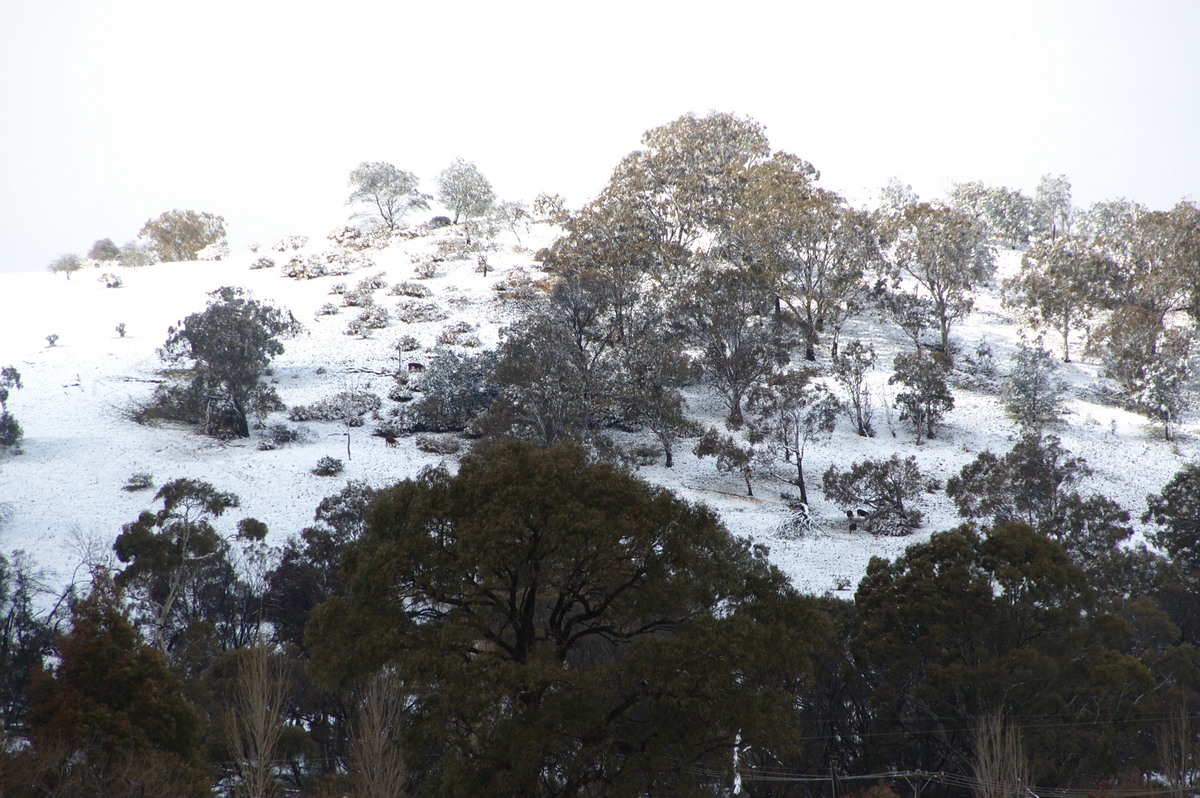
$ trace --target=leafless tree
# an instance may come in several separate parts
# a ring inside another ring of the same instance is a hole
[[[288,677],[286,662],[268,647],[260,645],[244,649],[239,654],[232,706],[227,716],[226,731],[233,754],[233,763],[241,782],[239,794],[251,798],[268,798],[277,794],[277,786],[274,773],[276,754],[283,726],[284,706],[287,697]]]
[[[374,675],[363,689],[355,722],[352,727],[350,766],[354,798],[390,798],[402,795],[409,773],[397,738],[404,720],[404,706],[403,685],[394,673],[384,670]]]

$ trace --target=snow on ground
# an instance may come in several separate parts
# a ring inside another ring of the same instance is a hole
[[[377,265],[342,275],[299,281],[282,277],[279,268],[251,270],[248,265],[265,253],[281,264],[292,254],[239,252],[227,260],[117,270],[125,285],[106,289],[96,270],[83,270],[68,281],[48,273],[0,274],[0,364],[18,367],[25,387],[10,396],[9,407],[25,429],[22,455],[0,455],[0,521],[0,552],[26,549],[58,585],[71,580],[86,550],[107,549],[123,525],[153,506],[153,491],[122,491],[131,474],[148,471],[157,486],[181,476],[205,480],[242,498],[227,524],[249,515],[268,522],[274,545],[311,523],[316,504],[354,478],[380,487],[409,477],[441,458],[418,451],[409,437],[393,448],[371,433],[371,424],[350,431],[350,454],[343,425],[307,422],[308,441],[263,452],[255,439],[222,443],[175,425],[141,426],[130,419],[130,409],[150,395],[163,367],[156,354],[170,326],[206,306],[207,292],[224,285],[241,286],[294,312],[306,329],[273,364],[272,380],[287,406],[314,402],[353,385],[386,396],[398,359],[393,343],[403,333],[419,338],[426,351],[405,354],[404,360],[427,361],[439,331],[458,318],[474,324],[485,347],[495,345],[499,329],[516,314],[493,287],[515,267],[537,274],[531,253],[550,242],[557,230],[539,223],[519,243],[510,236],[488,259],[496,270],[486,277],[476,272],[474,259],[443,262],[426,284],[450,315],[445,321],[393,325],[365,340],[343,334],[354,307],[330,317],[313,315],[326,302],[340,303],[330,287],[382,272],[389,284],[414,278],[414,264],[453,232],[445,230],[368,252]],[[961,522],[943,493],[925,496],[925,526],[909,537],[890,538],[849,531],[844,512],[819,494],[820,475],[832,462],[844,466],[865,457],[916,456],[923,472],[943,483],[983,450],[1009,450],[1015,435],[995,393],[957,385],[955,407],[937,438],[915,447],[912,431],[876,407],[876,438],[861,438],[843,421],[830,440],[811,447],[805,463],[818,532],[796,539],[778,533],[788,513],[779,495],[796,489],[760,473],[753,498],[745,496],[742,482],[692,455],[690,441],[681,441],[673,469],[657,464],[640,468],[641,477],[713,507],[735,533],[768,545],[772,558],[803,591],[818,593],[856,585],[871,556],[895,557],[912,543]],[[1099,379],[1094,363],[1063,364],[1058,373],[1073,389],[1066,424],[1055,433],[1096,471],[1084,488],[1105,494],[1139,517],[1146,499],[1197,453],[1197,419],[1188,418],[1178,441],[1169,444],[1144,418],[1085,399]],[[990,288],[979,297],[976,312],[958,323],[952,335],[965,353],[986,341],[1002,376],[1020,332]],[[893,355],[908,345],[895,329],[866,317],[847,325],[842,341],[858,337],[875,345],[880,363],[873,376],[879,397],[885,396]],[[697,389],[688,393],[691,410],[703,424],[718,424],[723,413],[710,394]],[[329,479],[310,474],[320,456],[345,460],[344,474]],[[1001,252],[1001,273],[1017,268],[1019,253]],[[394,311],[400,300],[376,290],[376,301]],[[304,251],[318,252],[333,246],[316,235]],[[49,334],[58,334],[57,346],[46,346]],[[124,322],[125,338],[114,329]]]

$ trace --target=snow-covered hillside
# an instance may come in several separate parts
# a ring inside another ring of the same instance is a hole
[[[486,276],[477,272],[475,258],[438,262],[435,276],[420,281],[448,318],[411,324],[396,322],[364,339],[344,333],[356,308],[317,317],[319,307],[341,299],[330,288],[382,272],[388,285],[414,279],[414,265],[430,256],[451,228],[365,252],[375,264],[344,275],[297,281],[282,276],[280,268],[249,268],[264,253],[282,264],[297,252],[238,252],[220,262],[166,263],[138,269],[116,269],[124,286],[107,289],[95,270],[80,271],[70,280],[46,273],[0,274],[0,364],[17,366],[25,384],[8,402],[24,429],[23,454],[0,454],[0,501],[7,517],[0,529],[0,551],[27,550],[57,584],[71,580],[86,551],[106,549],[125,524],[153,505],[153,491],[122,491],[133,473],[151,473],[156,486],[181,476],[203,480],[241,497],[241,508],[223,523],[251,515],[269,523],[273,544],[309,525],[318,501],[352,479],[382,486],[411,476],[440,458],[419,451],[410,437],[393,447],[371,434],[372,424],[350,430],[349,455],[345,427],[335,423],[303,422],[307,441],[261,451],[257,438],[220,442],[176,425],[143,426],[131,420],[131,410],[150,395],[163,367],[157,353],[171,325],[205,307],[209,290],[236,285],[292,311],[307,328],[273,364],[271,379],[287,406],[311,403],[355,386],[386,396],[392,381],[385,375],[410,362],[428,362],[439,333],[456,320],[471,323],[483,346],[495,346],[499,330],[519,312],[495,287],[519,269],[540,277],[531,254],[554,239],[556,227],[535,223],[520,239],[502,235]],[[821,592],[856,583],[871,556],[893,557],[913,541],[960,522],[942,492],[924,499],[925,526],[911,537],[893,538],[850,532],[843,512],[819,494],[820,475],[832,462],[843,466],[861,458],[914,454],[923,472],[943,483],[983,450],[1005,452],[1015,436],[995,394],[955,386],[955,407],[936,439],[915,447],[911,429],[877,414],[878,437],[861,439],[844,419],[830,440],[816,445],[806,457],[814,512],[822,531],[795,539],[778,533],[787,512],[779,493],[795,489],[760,473],[753,498],[745,497],[743,483],[691,455],[692,442],[682,441],[674,467],[643,466],[640,476],[716,509],[732,530],[769,546],[772,558],[804,591]],[[1197,453],[1196,418],[1186,418],[1177,442],[1169,443],[1141,417],[1083,399],[1097,380],[1094,364],[1062,365],[1058,375],[1073,387],[1067,424],[1055,433],[1095,470],[1083,489],[1104,494],[1140,516],[1146,499]],[[954,337],[965,352],[989,344],[1000,376],[1005,373],[1020,332],[991,288],[977,299],[977,311],[955,327]],[[873,342],[880,356],[874,384],[884,391],[894,353],[906,347],[898,331],[872,317],[851,322],[842,337]],[[718,423],[723,414],[713,395],[697,388],[688,393],[690,412],[706,425]],[[322,456],[340,457],[347,467],[337,478],[317,477],[310,472]],[[424,348],[398,358],[395,342],[402,334],[416,337]],[[380,289],[375,300],[393,311],[405,299]],[[302,252],[316,253],[335,246],[316,234]],[[1001,274],[1016,268],[1019,253],[1000,252]]]

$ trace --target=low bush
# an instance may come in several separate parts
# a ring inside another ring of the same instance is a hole
[[[319,459],[315,468],[311,471],[314,475],[328,477],[336,476],[344,471],[344,463],[340,459],[328,456],[324,456]]]
[[[135,492],[149,489],[153,487],[154,483],[152,475],[147,472],[134,472],[127,480],[126,484],[122,486],[122,490],[128,492]]]

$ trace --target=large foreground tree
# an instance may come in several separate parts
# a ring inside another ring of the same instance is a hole
[[[368,529],[343,560],[345,593],[317,609],[308,635],[328,679],[365,680],[382,669],[393,672],[409,695],[405,742],[415,795],[567,796],[711,795],[715,778],[729,782],[733,748],[740,743],[769,751],[787,737],[794,705],[780,690],[786,682],[803,683],[815,642],[825,638],[824,618],[790,588],[784,576],[724,529],[712,515],[607,465],[591,465],[577,445],[545,449],[507,440],[464,460],[457,477],[437,469],[380,493],[368,512]]]

